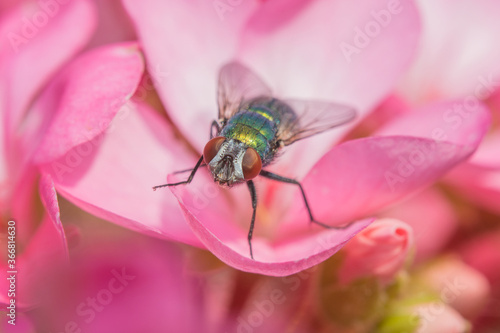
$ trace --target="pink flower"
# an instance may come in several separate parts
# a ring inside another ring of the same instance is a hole
[[[34,281],[43,281],[50,276],[51,269],[67,262],[68,256],[64,233],[60,219],[57,198],[52,179],[47,175],[40,176],[32,160],[33,147],[39,134],[38,129],[25,119],[28,108],[44,85],[57,70],[70,58],[82,48],[92,32],[95,25],[93,6],[85,1],[73,1],[64,5],[54,4],[47,8],[44,3],[33,1],[20,1],[15,4],[11,3],[1,14],[0,27],[2,38],[0,49],[0,116],[2,120],[0,130],[0,216],[2,216],[1,245],[4,249],[15,247],[15,257],[5,251],[1,258],[0,267],[0,302],[4,304],[1,308],[11,304],[11,299],[15,300],[16,311],[20,318],[19,326],[23,326],[24,318],[22,311],[37,304],[40,300],[37,290],[33,288]],[[15,278],[14,291],[11,287],[12,274]]]
[[[216,114],[215,96],[218,69],[227,61],[235,59],[250,66],[271,85],[278,96],[330,100],[355,106],[362,117],[388,93],[410,61],[416,44],[419,27],[417,12],[411,2],[400,8],[389,8],[384,0],[362,8],[347,1],[333,1],[244,3],[221,16],[212,3],[164,2],[151,0],[140,4],[126,0],[126,7],[135,23],[151,78],[171,120],[180,131],[146,103],[152,100],[153,85],[144,83],[136,90],[143,68],[140,50],[135,44],[112,45],[94,51],[74,60],[45,90],[32,108],[32,113],[53,117],[35,157],[43,171],[53,177],[58,191],[69,200],[95,215],[144,233],[206,248],[227,264],[245,271],[275,275],[288,275],[312,266],[331,256],[371,221],[366,219],[343,230],[329,230],[310,226],[300,193],[289,186],[265,181],[258,181],[259,206],[253,243],[255,260],[250,260],[247,239],[251,210],[249,194],[243,186],[227,193],[213,184],[208,173],[199,171],[192,184],[158,192],[151,191],[151,186],[164,183],[169,173],[194,166],[208,137],[209,127]],[[301,179],[317,220],[333,226],[363,218],[433,182],[474,152],[489,123],[488,112],[480,104],[464,126],[450,133],[447,141],[429,138],[428,131],[443,125],[441,115],[451,106],[451,102],[424,107],[420,115],[396,119],[384,136],[354,140],[332,148],[349,126],[294,144],[271,169],[280,174]],[[365,46],[347,57],[340,46],[356,44],[360,29],[378,23],[371,11],[391,16],[391,23]]]

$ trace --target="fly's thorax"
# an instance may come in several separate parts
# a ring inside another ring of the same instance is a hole
[[[276,150],[279,148],[277,144],[279,138],[277,137],[281,116],[278,111],[273,109],[274,105],[266,98],[267,104],[260,100],[251,101],[243,105],[240,110],[227,121],[220,134],[225,137],[236,140],[245,144],[245,145],[254,149],[258,152],[264,165],[268,164],[273,160]]]
[[[240,183],[245,181],[243,170],[243,158],[247,148],[247,146],[241,142],[233,139],[226,139],[215,156],[208,164],[208,166],[213,176],[215,181],[222,185],[230,186],[236,183]]]

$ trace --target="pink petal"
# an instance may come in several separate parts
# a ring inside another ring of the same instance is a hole
[[[431,184],[437,180],[453,167],[469,156],[476,147],[435,141],[427,139],[403,136],[392,136],[388,137],[377,137],[348,141],[334,148],[321,159],[302,182],[312,209],[317,219],[325,223],[335,225],[348,222],[375,212],[382,208],[399,200]],[[302,205],[295,205],[293,209],[289,212],[290,216],[297,216],[288,224],[282,225],[280,233],[285,237],[293,229],[297,229],[306,214]],[[294,202],[302,202],[298,192]]]
[[[279,95],[300,98],[317,98],[331,100],[354,106],[362,112],[367,112],[388,93],[410,63],[415,49],[420,28],[418,13],[412,2],[401,4],[379,0],[366,3],[354,3],[350,1],[310,1],[306,4],[302,1],[283,1],[271,1],[255,13],[245,30],[239,52],[243,60],[253,65],[276,90]],[[345,56],[341,49],[348,43],[359,52],[349,56]],[[370,29],[379,30],[373,38],[364,33],[360,33],[358,29],[366,31]],[[364,34],[368,40],[365,45],[360,45],[356,37]],[[378,23],[385,19],[389,22]]]
[[[103,45],[119,42],[135,40],[137,39],[134,27],[121,1],[119,0],[96,0],[95,3],[97,8],[98,20],[96,30],[92,38],[87,46],[87,49],[91,49]]]
[[[9,176],[8,165],[7,149],[6,144],[6,135],[4,126],[0,126],[0,212],[2,213],[7,210],[9,205],[8,201],[10,200],[11,195],[9,192],[13,189],[12,180]],[[5,109],[0,108],[0,115],[3,119]]]
[[[357,109],[360,119],[376,106],[391,90],[409,65],[417,45],[420,26],[417,10],[411,1],[403,3],[381,0],[366,2],[354,2],[346,0],[322,1],[281,0],[268,2],[253,16],[244,32],[238,55],[244,62],[252,66],[275,90],[278,96],[309,99],[321,99],[348,105]],[[343,126],[322,136],[295,144],[287,155],[285,164],[293,166],[295,176],[303,176],[331,147],[332,142],[339,139],[351,126]],[[367,29],[374,29],[371,37],[366,34]]]
[[[238,205],[242,198],[240,191],[248,192],[244,185],[226,191],[213,183],[207,171],[196,176],[192,183],[187,186],[179,186],[170,188],[178,200],[189,225],[193,231],[208,249],[221,260],[232,267],[248,272],[277,276],[283,276],[293,274],[313,266],[325,260],[335,253],[351,238],[370,223],[371,219],[363,220],[343,230],[330,230],[318,227],[308,228],[308,222],[305,218],[302,222],[304,226],[301,237],[295,239],[291,237],[279,243],[261,236],[263,227],[262,222],[258,216],[252,242],[254,261],[250,257],[247,236],[252,213],[245,209],[240,212]],[[246,207],[251,209],[250,195],[246,193]],[[176,181],[177,177],[169,176],[169,182]],[[312,232],[321,230],[321,233]]]
[[[39,186],[40,196],[43,204],[52,224],[51,228],[52,238],[49,244],[45,244],[45,249],[56,248],[57,250],[53,252],[60,254],[61,258],[68,258],[68,252],[65,234],[60,218],[59,206],[53,180],[47,175],[42,175]]]
[[[490,112],[479,100],[467,98],[453,101],[437,102],[418,108],[405,117],[400,117],[380,130],[377,134],[386,135],[402,134],[426,137],[441,142],[453,142],[470,148],[472,153],[484,136],[490,124]],[[464,164],[449,173],[447,179],[455,185],[463,189],[463,193],[474,201],[482,205],[497,210],[500,193],[500,177],[494,169],[488,170],[488,165],[495,166],[496,157],[489,158],[480,152],[478,158],[472,157],[471,162]],[[474,160],[486,162],[484,167],[479,165]],[[485,149],[491,152],[491,144],[488,143]],[[485,142],[495,138],[486,137]],[[479,150],[483,149],[481,144]]]
[[[254,237],[252,241],[254,261],[250,257],[247,237],[251,214],[247,216],[247,225],[245,229],[238,227],[230,214],[231,210],[228,205],[220,202],[225,201],[218,188],[216,194],[203,197],[206,201],[206,208],[200,207],[193,198],[202,193],[203,183],[206,187],[206,178],[204,182],[194,182],[185,187],[178,187],[170,188],[178,200],[189,224],[193,231],[208,249],[218,258],[227,264],[235,268],[246,272],[277,276],[283,276],[290,275],[311,267],[327,259],[337,252],[351,238],[370,223],[372,219],[365,219],[343,230],[332,230],[324,229],[319,233],[309,233],[297,240],[288,240],[279,244],[274,244],[258,237]],[[256,222],[258,228],[259,221]]]
[[[7,322],[12,319],[7,316],[1,316],[3,317],[0,321],[0,331],[4,332],[13,333],[35,333],[37,332],[29,316],[22,312],[17,312],[16,315],[15,326]]]
[[[167,173],[195,166],[196,158],[186,147],[184,142],[178,139],[166,121],[147,105],[129,102],[120,110],[107,130],[94,139],[73,148],[57,160],[42,166],[42,172],[50,174],[54,180],[58,192],[77,205],[93,214],[128,228],[157,237],[165,237],[196,245],[200,244],[186,224],[175,199],[167,189],[153,191],[152,186],[165,183]]]
[[[496,169],[488,169],[471,163],[467,163],[459,167],[452,171],[447,175],[446,180],[455,187],[466,197],[472,202],[480,206],[495,212],[500,212],[500,207],[498,203],[500,202],[500,172]]]
[[[500,30],[500,22],[496,14],[500,11],[500,2],[493,0],[470,0],[454,1],[447,0],[443,1],[418,1],[422,13],[423,23],[423,33],[417,58],[402,85],[402,92],[413,101],[427,101],[431,99],[464,95],[470,95],[482,100],[499,88],[498,79],[500,47],[497,41]]]
[[[405,113],[410,112],[411,109],[407,101],[397,94],[393,94],[388,97],[374,110],[362,120],[361,124],[355,129],[354,133],[350,132],[349,136],[358,134],[355,132],[360,131],[364,137],[365,133],[373,133],[381,127],[390,122],[395,118],[399,117],[404,116]]]
[[[61,222],[56,193],[52,181],[49,177],[42,177],[40,184],[40,195],[47,213],[35,230],[33,236],[25,242],[25,247],[22,252],[18,250],[16,261],[15,271],[17,271],[16,278],[17,289],[16,296],[16,305],[20,307],[29,307],[39,303],[39,291],[35,286],[45,281],[52,271],[54,269],[66,263],[68,259],[68,255],[65,237]],[[9,269],[2,267],[1,278],[2,285],[7,282],[6,277],[10,276]],[[7,302],[6,296],[2,292],[0,301]],[[14,218],[17,229],[22,221]],[[3,290],[8,290],[5,284]],[[17,243],[19,249],[21,244]]]
[[[485,138],[474,155],[472,157],[469,162],[474,165],[484,168],[488,170],[500,170],[500,154],[498,154],[498,148],[500,145],[500,129],[494,127],[492,130]]]
[[[0,3],[0,13],[2,13],[11,7],[12,7],[20,1],[18,0],[1,0]]]
[[[38,185],[39,174],[36,166],[30,165],[20,173],[20,176],[17,182],[12,181],[14,184],[11,199],[8,203],[5,213],[17,220],[16,235],[18,241],[22,244],[27,244],[35,232],[40,221],[40,212],[32,208],[39,204]]]
[[[472,100],[465,99],[455,100],[432,103],[414,110],[405,116],[397,118],[379,131],[377,135],[407,135],[428,138],[440,142],[451,142],[470,147],[474,152],[488,130],[491,122],[490,112],[484,104],[476,99]]]
[[[206,324],[202,316],[199,280],[185,274],[182,259],[182,252],[167,242],[118,231],[107,237],[98,230],[89,229],[84,246],[72,257],[72,264],[68,270],[56,271],[54,279],[47,287],[47,300],[38,310],[49,332],[63,332],[68,325],[73,320],[82,332],[104,333],[109,332],[206,332]],[[97,301],[99,311],[92,311],[91,298]]]
[[[252,242],[254,260],[251,259],[247,237],[251,218],[251,204],[249,192],[244,185],[229,190],[225,190],[214,184],[208,172],[199,173],[189,185],[170,188],[178,200],[190,227],[207,248],[222,261],[231,266],[243,271],[275,276],[283,276],[293,274],[313,266],[327,259],[340,249],[344,244],[358,232],[370,223],[372,219],[365,219],[343,230],[330,230],[315,226],[311,227],[306,219],[301,221],[303,226],[302,235],[277,242],[262,235],[265,225],[258,215],[255,223],[254,236]],[[179,179],[177,176],[169,176],[169,183]],[[277,220],[270,222],[276,224],[281,221]],[[247,192],[245,199],[242,192]],[[241,205],[246,206],[240,210]]]
[[[37,1],[18,1],[14,4],[9,4],[9,9],[1,13],[0,26],[0,35],[4,36],[0,42],[0,115],[1,119],[0,134],[0,210],[4,211],[21,173],[19,162],[21,152],[14,144],[15,140],[14,136],[22,119],[35,96],[54,73],[72,56],[82,48],[89,38],[95,26],[95,16],[94,7],[91,2],[77,0],[61,5],[57,4],[46,7]],[[36,26],[34,22],[35,17],[40,22],[41,26]],[[41,24],[45,18],[45,23]]]
[[[258,4],[254,1],[245,1],[238,5],[228,5],[230,11],[225,12],[219,7],[220,1],[173,1],[151,0],[138,2],[126,0],[124,4],[135,24],[148,62],[148,70],[154,79],[155,85],[164,104],[169,111],[169,115],[180,129],[185,137],[201,151],[209,136],[209,128],[212,121],[217,118],[216,92],[218,69],[234,57],[239,34],[247,18]]]
[[[498,270],[500,263],[500,229],[495,231],[489,231],[468,241],[459,248],[459,252],[463,259],[466,263],[482,273],[483,275],[487,277],[493,287],[500,291],[500,270]]]
[[[35,157],[36,163],[46,163],[61,157],[71,149],[96,137],[104,131],[118,111],[132,95],[136,89],[143,72],[143,60],[137,45],[133,43],[127,43],[101,48],[82,56],[69,65],[63,73],[55,79],[34,107],[33,113],[41,112],[49,116],[53,109],[56,113],[45,134]]]
[[[11,131],[15,128],[31,103],[34,96],[59,67],[85,45],[95,26],[95,16],[94,5],[88,1],[78,0],[60,4],[56,1],[50,3],[35,1],[23,1],[14,8],[3,15],[0,26],[0,33],[3,37],[0,47],[0,78],[0,94],[6,94],[0,97],[2,107],[8,110],[6,124]]]
[[[460,189],[462,194],[477,204],[485,208],[493,211],[500,212],[500,207],[498,203],[500,200],[500,158],[498,152],[498,148],[500,144],[500,131],[494,129],[485,138],[476,152],[466,164],[462,165],[451,172],[447,177],[447,181],[452,184],[457,188]]]

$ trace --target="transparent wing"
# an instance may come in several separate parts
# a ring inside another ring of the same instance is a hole
[[[271,96],[271,90],[258,76],[245,66],[237,62],[230,62],[222,67],[219,74],[218,91],[218,97],[219,119],[227,119],[237,112],[243,101],[251,99],[255,97],[264,96]]]
[[[356,111],[351,107],[334,103],[321,101],[291,100],[284,100],[285,103],[292,108],[297,117],[290,117],[283,123],[280,135],[280,137],[285,146],[289,145],[297,141],[314,135],[347,123],[355,119],[356,115]]]

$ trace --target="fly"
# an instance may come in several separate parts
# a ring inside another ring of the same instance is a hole
[[[297,180],[281,176],[263,169],[274,160],[279,150],[297,141],[347,123],[355,118],[355,110],[349,107],[323,101],[281,100],[273,97],[271,91],[263,81],[248,68],[237,62],[231,62],[221,68],[218,84],[218,119],[212,122],[209,141],[204,148],[203,154],[191,172],[187,180],[179,182],[154,186],[153,189],[190,183],[200,166],[208,166],[215,182],[222,186],[230,187],[236,184],[246,182],[251,196],[253,211],[248,236],[250,256],[253,260],[252,241],[257,205],[257,197],[253,179],[259,175],[273,180],[297,185],[301,192],[311,222],[326,228],[342,229],[346,227],[335,227],[329,226],[314,219],[303,188]]]

